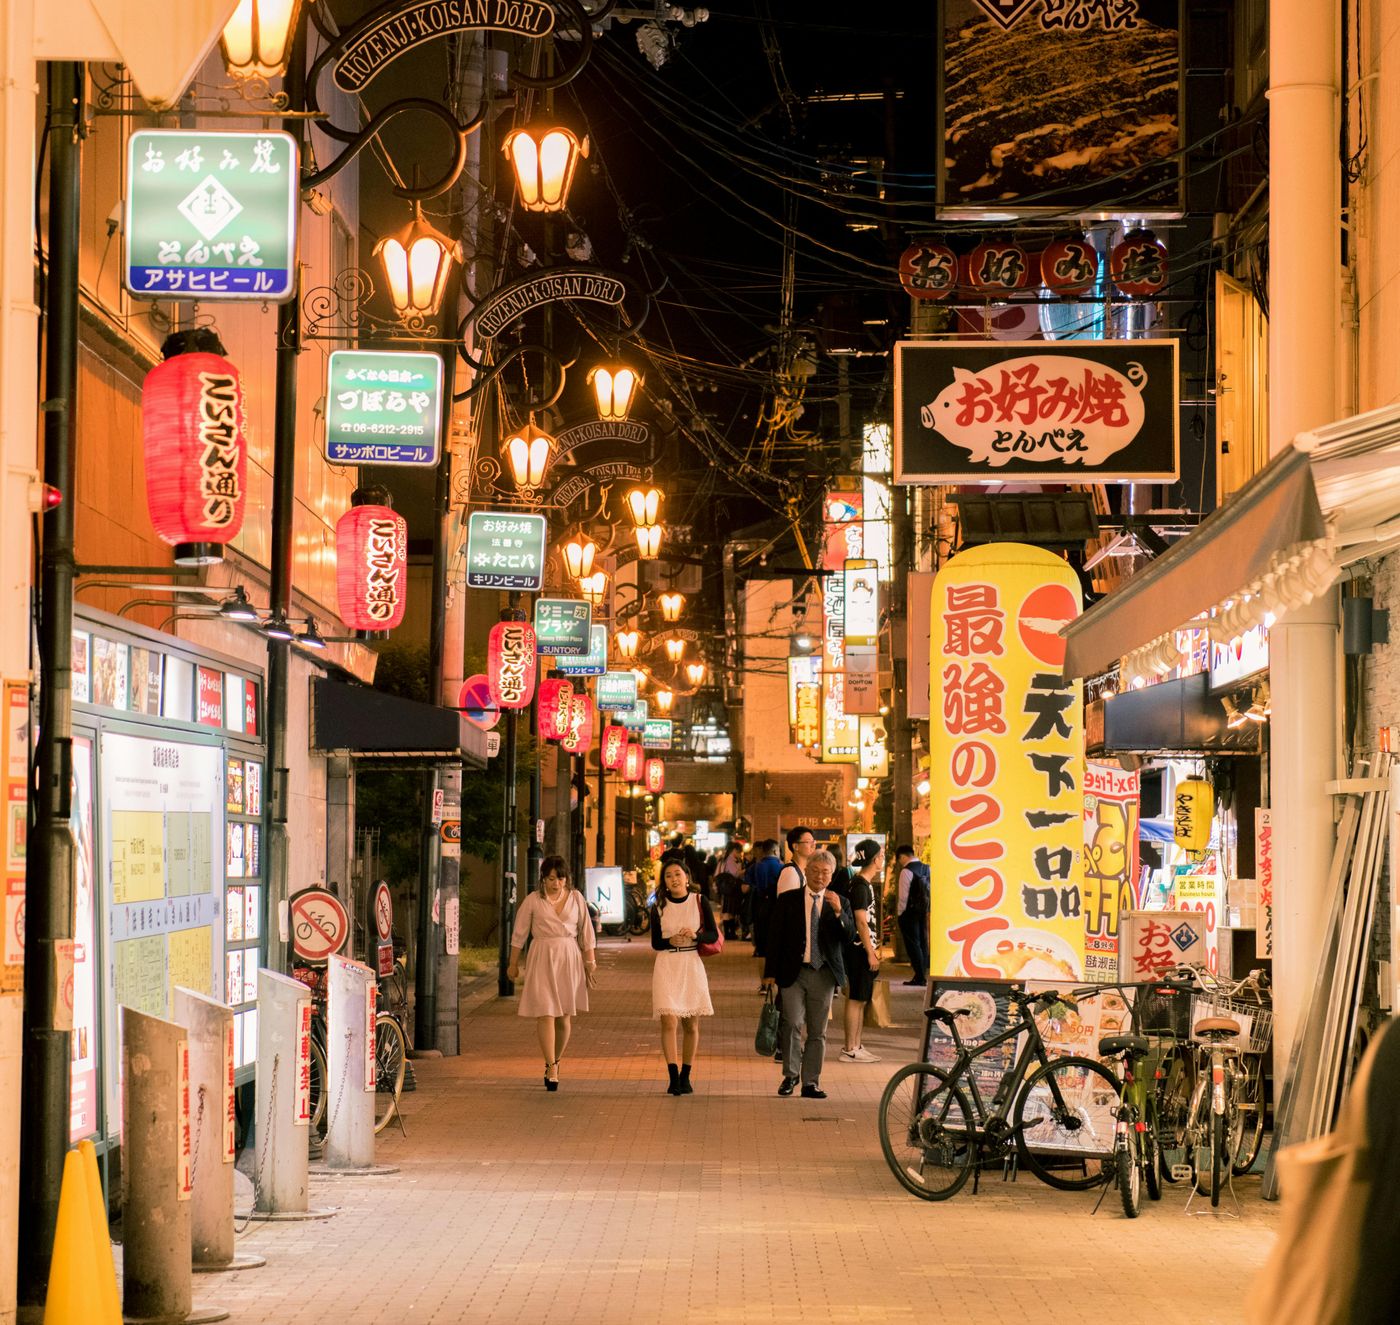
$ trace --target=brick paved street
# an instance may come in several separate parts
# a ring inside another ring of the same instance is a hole
[[[1278,1208],[1259,1202],[1257,1178],[1240,1183],[1242,1217],[1183,1213],[1185,1194],[1174,1190],[1134,1222],[1124,1220],[1112,1194],[1091,1217],[1097,1194],[1055,1193],[1029,1177],[934,1205],[903,1194],[880,1158],[876,1103],[891,1069],[912,1057],[920,991],[894,989],[898,1030],[867,1032],[867,1045],[885,1059],[872,1067],[828,1062],[825,1102],[775,1097],[779,1072],[752,1052],[757,969],[743,943],[709,964],[717,1016],[706,1027],[693,1097],[669,1098],[650,1013],[651,953],[644,940],[603,940],[596,1010],[580,1022],[563,1064],[560,1092],[545,1093],[532,1027],[492,997],[476,998],[464,1013],[462,1058],[418,1062],[419,1090],[403,1099],[407,1138],[392,1126],[380,1139],[379,1159],[401,1169],[391,1177],[316,1181],[312,1203],[340,1205],[340,1215],[325,1222],[251,1226],[239,1248],[267,1256],[266,1268],[196,1280],[197,1301],[228,1307],[235,1322],[551,1322],[735,1322],[1063,1322],[1074,1325],[1118,1311],[1144,1315],[1158,1324],[1238,1321],[1243,1289],[1267,1250]]]

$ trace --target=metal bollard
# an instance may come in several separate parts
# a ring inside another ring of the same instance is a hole
[[[123,1319],[157,1325],[224,1320],[229,1313],[217,1310],[193,1311],[191,1257],[192,1134],[189,1106],[189,1044],[183,1026],[122,1007],[123,1224]]]
[[[373,1168],[374,1152],[376,978],[369,966],[333,955],[329,958],[327,1131],[324,1152],[326,1169],[337,1171],[367,1171]]]
[[[310,1035],[312,1006],[310,992],[304,984],[262,967],[258,973],[259,1026],[256,1083],[256,1131],[252,1178],[255,1190],[253,1220],[300,1220],[329,1217],[335,1210],[310,1208],[308,1172],[311,1113]]]
[[[186,1029],[189,1047],[189,1090],[192,1138],[190,1210],[193,1270],[198,1273],[252,1268],[266,1264],[264,1257],[235,1253],[234,1168],[236,1153],[236,1128],[234,1110],[234,1014],[230,1008],[204,994],[178,987],[174,991],[175,1019]]]

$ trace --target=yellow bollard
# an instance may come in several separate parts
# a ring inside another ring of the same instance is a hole
[[[83,1170],[82,1159],[77,1151],[68,1151],[65,1160],[43,1325],[88,1325],[109,1320],[95,1270],[95,1252],[93,1244],[93,1220],[89,1210],[88,1182]]]
[[[78,1147],[87,1184],[88,1202],[93,1228],[94,1260],[95,1272],[105,1309],[99,1325],[123,1325],[104,1196],[93,1141],[83,1140]]]

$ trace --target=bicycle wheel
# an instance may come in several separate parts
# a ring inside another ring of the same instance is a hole
[[[1265,1125],[1266,1089],[1262,1056],[1250,1055],[1244,1060],[1246,1065],[1237,1089],[1236,1104],[1239,1138],[1232,1146],[1232,1172],[1237,1176],[1248,1174],[1259,1155]]]
[[[1138,1217],[1141,1207],[1142,1183],[1142,1166],[1139,1153],[1139,1139],[1137,1133],[1129,1133],[1115,1153],[1116,1182],[1125,1216],[1130,1219]]]
[[[1162,1198],[1161,1173],[1162,1161],[1155,1128],[1149,1125],[1140,1137],[1144,1155],[1144,1177],[1147,1194],[1150,1200],[1159,1202]]]
[[[310,1041],[310,1074],[309,1093],[311,1117],[311,1129],[319,1137],[324,1137],[326,1129],[326,1107],[328,1074],[325,1050],[314,1036]]]
[[[925,1200],[945,1200],[956,1194],[968,1179],[977,1151],[977,1138],[966,1094],[944,1071],[930,1064],[909,1064],[897,1071],[884,1089],[879,1108],[879,1132],[882,1151],[897,1180],[910,1192]]]
[[[1161,1062],[1157,1083],[1157,1147],[1160,1177],[1171,1184],[1180,1180],[1172,1173],[1176,1165],[1190,1165],[1191,1158],[1186,1140],[1187,1124],[1190,1116],[1193,1090],[1192,1060],[1179,1048],[1170,1052]]]
[[[1218,1207],[1222,1189],[1230,1171],[1230,1154],[1228,1142],[1229,1120],[1226,1114],[1218,1113],[1212,1107],[1209,1128],[1210,1146],[1209,1193],[1212,1207]]]
[[[376,1077],[375,1132],[380,1132],[393,1117],[403,1087],[407,1061],[406,1041],[402,1027],[395,1017],[381,1012],[376,1016],[375,1037]]]
[[[1121,1087],[1117,1080],[1102,1064],[1081,1056],[1064,1056],[1039,1067],[1028,1079],[1017,1101],[1014,1119],[1019,1160],[1045,1184],[1063,1190],[1086,1190],[1112,1178],[1117,1113]]]

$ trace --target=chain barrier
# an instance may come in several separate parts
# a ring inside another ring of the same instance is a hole
[[[280,1053],[274,1053],[270,1084],[270,1103],[267,1120],[258,1120],[263,1123],[265,1134],[261,1139],[260,1152],[253,1177],[254,1195],[254,1210],[261,1195],[263,1179],[272,1136],[275,1130],[272,1120],[276,1113],[279,1083]],[[236,1227],[235,1234],[240,1234],[247,1228],[252,1219],[252,1210],[240,1227]]]
[[[196,1180],[198,1169],[198,1163],[207,1092],[206,1084],[201,1084],[198,1091],[198,1107],[193,1132],[191,1163],[191,1184]]]
[[[350,1047],[353,1032],[348,1029],[345,1033],[345,1048],[342,1075],[337,1094],[336,1107],[327,1125],[326,1135],[328,1138],[332,1134],[334,1125],[345,1098],[345,1088],[351,1056]]]

